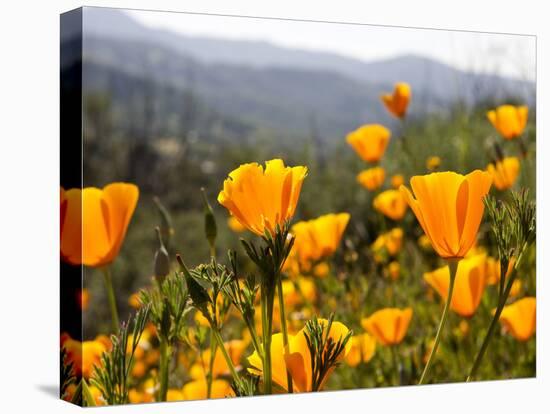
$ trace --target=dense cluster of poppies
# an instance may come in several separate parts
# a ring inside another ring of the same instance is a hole
[[[396,348],[403,342],[416,311],[414,302],[400,303],[394,299],[369,315],[340,315],[334,293],[325,288],[341,282],[333,275],[346,272],[345,264],[333,262],[352,218],[348,212],[329,212],[314,219],[293,222],[298,211],[302,186],[307,184],[308,166],[287,166],[282,159],[271,159],[263,165],[255,162],[241,165],[229,173],[216,200],[229,212],[228,227],[237,234],[247,232],[252,241],[242,241],[249,265],[255,267],[256,278],[241,272],[234,252],[229,252],[229,264],[218,263],[214,253],[210,262],[189,270],[184,262],[186,245],[176,260],[166,250],[160,230],[153,285],[127,299],[132,307],[149,311],[146,323],[127,337],[128,375],[114,376],[104,365],[121,333],[110,267],[119,252],[140,195],[136,184],[112,183],[103,188],[61,189],[61,260],[72,265],[83,265],[102,270],[113,326],[111,339],[105,335],[80,342],[62,333],[63,363],[70,368],[62,398],[88,405],[108,404],[105,388],[129,389],[119,401],[134,403],[322,390],[342,363],[356,370],[376,356],[378,346],[390,348],[396,371],[401,366]],[[464,174],[439,170],[441,159],[434,155],[425,162],[430,174],[413,176],[407,181],[403,174],[392,174],[389,188],[384,188],[387,173],[380,163],[390,142],[392,131],[380,124],[363,125],[346,136],[347,143],[370,168],[358,172],[357,182],[372,194],[372,213],[392,226],[382,228],[368,248],[377,269],[397,284],[402,271],[399,258],[412,235],[401,223],[410,208],[423,234],[414,247],[432,252],[440,265],[417,276],[445,303],[439,325],[430,328],[430,345],[423,358],[424,370],[416,382],[438,381],[428,375],[443,337],[449,310],[463,318],[459,329],[468,330],[468,321],[477,311],[487,286],[499,286],[499,298],[494,320],[487,332],[472,371],[464,372],[464,379],[473,379],[498,322],[514,339],[524,342],[534,337],[536,298],[527,296],[510,303],[518,294],[521,280],[514,277],[533,230],[518,229],[525,244],[510,257],[491,256],[486,248],[478,245],[478,232],[484,218],[486,199],[493,185],[500,192],[513,188],[520,173],[521,157],[499,157],[482,169]],[[488,112],[487,118],[505,140],[520,139],[527,122],[528,108],[505,105]],[[412,95],[409,84],[397,83],[393,92],[380,98],[391,115],[404,122]],[[211,206],[205,200],[205,234],[215,253],[216,223]],[[334,311],[334,315],[318,314],[320,300]],[[83,311],[90,299],[87,290],[79,292]],[[356,256],[363,253],[347,248],[346,255]],[[347,292],[350,303],[357,299],[352,292]],[[510,213],[510,220],[522,220]],[[385,384],[402,383],[393,379]]]

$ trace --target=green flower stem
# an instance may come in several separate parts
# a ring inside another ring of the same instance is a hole
[[[282,330],[283,336],[283,343],[285,351],[286,352],[289,344],[285,310],[283,290],[282,287],[282,278],[279,273],[278,280],[278,284],[277,288],[278,292],[279,307],[281,323]],[[287,367],[287,378],[288,392],[293,394],[293,381],[291,375]]]
[[[487,332],[484,339],[481,347],[475,359],[469,375],[466,380],[468,382],[472,381],[475,377],[475,376],[487,349],[491,339],[495,331],[503,309],[505,305],[511,289],[513,283],[515,279],[516,275],[515,271],[512,271],[505,289],[503,293],[499,298],[499,302],[496,310]],[[505,277],[502,273],[501,278]]]
[[[214,335],[213,329],[211,329],[210,334],[210,352],[209,369],[208,373],[206,377],[207,383],[207,399],[211,398],[212,383],[213,377],[213,368],[215,357],[217,350],[217,342]]]
[[[242,384],[240,376],[239,376],[233,363],[230,356],[225,348],[223,340],[219,331],[217,328],[212,328],[212,332],[217,342],[218,346],[221,351],[230,371],[232,377],[236,384],[240,385]]]
[[[420,385],[424,383],[426,379],[428,373],[433,362],[434,357],[437,351],[441,337],[441,334],[447,318],[450,305],[452,298],[453,291],[455,279],[459,261],[458,259],[449,259],[448,261],[450,276],[448,295],[438,329],[436,335],[435,341],[427,362],[422,374],[420,380],[418,384]]]
[[[392,358],[393,370],[395,374],[395,379],[394,381],[395,385],[400,385],[399,372],[399,364],[397,355],[397,351],[396,349],[397,345],[392,345],[390,346],[391,354]]]
[[[264,394],[268,395],[272,393],[272,371],[271,348],[273,302],[274,296],[272,292],[269,296],[262,285],[262,301],[261,305],[262,309],[262,331],[264,355],[262,368],[264,384]]]
[[[171,353],[171,348],[166,339],[160,338],[160,342],[159,346],[160,350],[159,374],[160,380],[159,397],[159,401],[166,401],[168,388],[169,366],[170,359]]]
[[[102,271],[104,278],[105,287],[107,292],[107,296],[111,314],[112,329],[113,333],[117,334],[119,327],[119,321],[117,308],[116,299],[112,283],[111,271],[109,266],[102,267]]]

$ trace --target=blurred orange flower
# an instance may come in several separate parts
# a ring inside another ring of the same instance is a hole
[[[404,82],[400,82],[395,85],[394,89],[393,94],[385,94],[381,95],[381,99],[384,104],[389,112],[393,115],[398,118],[404,118],[411,98],[411,90],[410,85]]]
[[[77,294],[77,300],[80,306],[81,310],[86,311],[89,305],[89,299],[90,297],[89,290],[85,288],[82,288]]]
[[[361,326],[377,339],[381,344],[387,346],[399,344],[404,338],[409,326],[413,313],[412,308],[398,309],[400,308],[385,308],[374,312],[370,317],[361,319]]]
[[[376,346],[376,339],[372,336],[367,333],[352,336],[350,341],[351,343],[350,351],[349,352],[345,359],[346,364],[352,367],[355,367],[361,363],[366,363],[370,361],[375,354]]]
[[[205,378],[210,366],[211,351],[208,349],[201,352],[198,363],[194,364],[191,368],[190,373],[191,377],[196,380]],[[235,366],[239,366],[241,361],[242,355],[249,342],[239,339],[224,342],[224,346],[232,361]],[[212,374],[213,378],[216,378],[222,375],[229,375],[230,371],[226,361],[222,354],[222,352],[217,349],[213,359]]]
[[[389,263],[388,268],[388,272],[391,279],[395,281],[396,280],[399,278],[400,272],[400,266],[399,262],[395,261],[393,261]]]
[[[207,383],[205,379],[193,380],[184,385],[182,391],[184,400],[198,400],[207,398]],[[234,394],[230,385],[227,381],[220,379],[213,379],[211,386],[211,398],[213,399],[229,397],[233,397]]]
[[[482,254],[464,259],[459,262],[455,282],[453,294],[450,305],[451,309],[461,316],[466,317],[471,317],[475,312],[480,303],[486,284],[486,256]],[[445,302],[447,299],[450,280],[449,267],[445,266],[435,270],[424,274],[424,279],[440,296]]]
[[[441,163],[441,158],[437,156],[430,156],[426,161],[426,167],[429,171],[433,171],[438,169],[440,167]]]
[[[520,172],[520,160],[516,157],[507,157],[494,163],[490,163],[487,167],[487,171],[492,175],[494,184],[497,189],[502,191],[511,188],[514,184]]]
[[[395,256],[401,250],[403,237],[403,230],[400,228],[394,228],[388,232],[380,235],[377,238],[371,247],[374,251],[378,251],[385,248],[390,256]]]
[[[404,176],[400,174],[396,174],[391,177],[391,184],[394,189],[399,189],[400,186],[404,184]]]
[[[384,181],[385,177],[385,170],[381,167],[374,167],[363,171],[357,175],[357,181],[364,187],[371,191],[373,191],[381,187]]]
[[[349,221],[350,217],[349,213],[341,213],[337,214],[328,214],[309,221],[301,221],[293,225],[291,231],[295,238],[292,254],[296,254],[299,260],[301,265],[313,263],[323,258],[331,256],[335,252],[339,245],[340,241]]]
[[[136,206],[139,195],[139,188],[133,184],[123,183],[112,183],[101,189],[90,187],[82,189],[61,190],[61,255],[64,260],[75,265],[82,264],[93,267],[102,267],[112,262],[118,254],[125,236],[130,221]]]
[[[376,210],[380,212],[389,218],[396,221],[402,219],[405,214],[407,210],[407,203],[405,199],[401,193],[397,190],[386,190],[375,197],[373,201],[373,206]]]
[[[426,234],[429,238],[435,251],[443,258],[463,258],[475,242],[484,210],[483,199],[489,191],[492,180],[489,173],[477,170],[465,176],[452,172],[433,173],[428,175],[411,177],[411,184],[415,197],[411,193],[405,186],[400,187],[401,192],[406,199]]]
[[[385,152],[391,136],[390,130],[383,126],[378,124],[368,124],[362,126],[348,134],[346,138],[348,143],[364,161],[375,163],[381,159]]]
[[[536,297],[527,297],[517,301],[510,305],[504,307],[499,320],[509,333],[516,339],[520,341],[526,341],[532,337],[536,329]]]
[[[303,181],[307,175],[307,167],[302,166],[292,167],[286,167],[281,159],[274,159],[266,162],[265,172],[263,167],[257,163],[244,164],[229,173],[229,177],[224,181],[224,185],[218,196],[218,202],[230,211],[233,216],[245,227],[258,235],[263,236],[266,231],[275,234],[276,225],[282,226],[293,217],[300,194]]]
[[[491,123],[504,139],[511,140],[520,136],[523,132],[527,123],[528,115],[528,106],[501,105],[495,109],[487,112],[487,117]]]

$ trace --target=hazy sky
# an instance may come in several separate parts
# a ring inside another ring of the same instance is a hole
[[[366,61],[375,60],[405,54],[416,54],[433,58],[466,70],[500,74],[522,79],[535,80],[536,41],[534,36],[511,35],[422,29],[411,29],[394,27],[324,23],[214,16],[178,13],[142,11],[129,11],[131,15],[142,23],[152,27],[167,29],[189,35],[267,41],[284,47],[332,52]]]

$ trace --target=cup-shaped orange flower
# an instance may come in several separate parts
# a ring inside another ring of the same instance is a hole
[[[536,329],[536,297],[526,297],[515,302],[510,305],[504,307],[500,316],[500,322],[514,338],[520,341],[527,341],[532,337]]]
[[[204,378],[199,380],[194,380],[187,383],[183,386],[182,391],[183,399],[188,400],[198,400],[207,398],[208,388],[207,382]],[[234,396],[230,383],[221,379],[213,379],[211,386],[211,391],[210,398],[214,399],[230,397]]]
[[[271,345],[272,377],[273,381],[286,391],[287,387],[287,369],[291,376],[293,385],[294,392],[305,392],[316,391],[322,389],[333,370],[333,368],[326,373],[320,385],[314,391],[313,386],[313,377],[311,356],[306,337],[307,333],[306,326],[295,335],[288,335],[289,342],[286,350],[283,344],[283,335],[279,333],[273,335]],[[349,331],[347,327],[343,324],[336,321],[332,323],[328,336],[332,341],[337,342],[345,338]],[[261,375],[262,371],[262,358],[255,352],[247,359],[250,365],[249,372],[255,375]],[[351,341],[348,341],[343,351],[338,357],[336,362],[339,362],[346,358],[351,348]],[[318,322],[322,324],[326,328],[328,321],[320,318]]]
[[[245,231],[248,229],[244,226],[243,226],[237,218],[233,216],[230,216],[227,221],[228,225],[228,226],[232,231],[236,233],[240,233]]]
[[[379,124],[368,124],[362,126],[348,134],[346,138],[348,143],[365,162],[376,163],[381,159],[385,152],[387,146],[391,137],[391,133],[389,129]]]
[[[407,210],[407,203],[401,192],[398,190],[386,190],[376,196],[373,201],[373,206],[376,210],[380,212],[390,219],[397,221],[402,219],[405,214]]]
[[[126,183],[112,183],[101,189],[92,187],[62,191],[61,208],[61,255],[67,262],[77,265],[82,264],[93,267],[102,267],[111,263],[118,254],[126,234],[127,229],[136,206],[139,195],[139,191],[137,185]]]
[[[376,190],[381,187],[384,182],[385,176],[385,172],[384,168],[380,167],[375,167],[368,169],[361,172],[357,175],[357,181],[364,187],[371,191]]]
[[[514,139],[520,136],[523,132],[527,123],[528,115],[528,107],[526,106],[502,105],[494,109],[487,112],[487,117],[491,123],[503,138],[510,140]]]
[[[351,347],[349,352],[345,359],[346,364],[352,367],[355,367],[361,363],[366,363],[370,361],[375,354],[376,346],[376,339],[372,336],[367,333],[364,333],[359,335],[354,335],[351,339]]]
[[[292,226],[291,231],[295,238],[292,254],[296,254],[302,266],[313,263],[321,259],[331,256],[335,252],[339,245],[350,218],[350,213],[337,213],[324,215],[312,220],[298,222]]]
[[[386,346],[396,345],[402,342],[405,336],[412,318],[413,312],[412,308],[398,309],[400,308],[385,308],[374,312],[370,317],[361,319],[361,326],[377,339],[377,341]]]
[[[388,232],[380,235],[377,238],[371,247],[374,251],[378,251],[385,248],[390,256],[394,256],[401,250],[403,238],[403,230],[400,228],[394,228]]]
[[[410,85],[404,82],[400,82],[395,85],[394,90],[392,94],[385,94],[381,95],[381,99],[388,111],[394,116],[398,118],[404,118],[412,95]]]
[[[430,239],[433,249],[443,258],[463,258],[475,242],[484,211],[484,205],[483,198],[488,194],[492,181],[490,173],[476,170],[464,176],[453,172],[443,172],[411,177],[411,186],[415,196],[404,186],[400,187],[401,192],[417,218],[425,233]]]
[[[486,255],[478,255],[461,260],[458,265],[454,289],[450,305],[451,310],[464,317],[471,317],[477,309],[480,303],[486,284]],[[445,266],[434,271],[425,273],[424,279],[441,297],[445,301],[447,300],[450,280],[449,266]]]
[[[244,164],[232,171],[224,182],[223,190],[218,194],[218,202],[222,205],[245,227],[258,235],[263,236],[266,230],[274,235],[277,225],[282,226],[293,217],[299,198],[303,181],[307,175],[307,166],[287,167],[281,159],[274,159],[266,162],[265,169],[257,163]]]
[[[497,189],[502,191],[511,188],[516,181],[520,171],[520,160],[516,157],[507,157],[494,163],[490,163],[487,167],[487,171],[492,175],[494,184]]]

